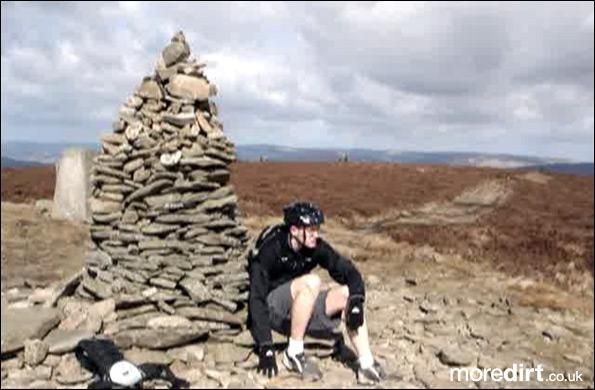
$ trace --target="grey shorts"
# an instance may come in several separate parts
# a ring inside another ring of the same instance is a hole
[[[279,333],[289,336],[291,329],[291,309],[293,301],[291,294],[291,281],[279,286],[269,293],[267,300],[271,325],[272,328]],[[331,317],[326,314],[326,298],[328,294],[328,290],[319,293],[316,299],[312,315],[306,329],[306,334],[312,337],[322,339],[334,339],[339,331],[337,329],[341,321],[341,311]]]

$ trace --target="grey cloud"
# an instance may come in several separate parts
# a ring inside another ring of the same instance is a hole
[[[206,74],[221,88],[217,99],[225,129],[237,143],[288,143],[304,146],[352,146],[430,150],[512,151],[593,160],[593,3],[281,3],[127,3],[84,3],[2,2],[2,138],[63,139],[70,136],[94,141],[100,131],[108,131],[120,105],[146,74],[150,74],[159,53],[174,32],[183,29],[195,54],[209,61]]]

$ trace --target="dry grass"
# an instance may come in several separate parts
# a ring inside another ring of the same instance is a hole
[[[519,299],[518,303],[522,305],[538,308],[547,308],[557,310],[574,310],[593,315],[593,294],[579,297],[575,294],[571,294],[554,285],[544,282],[526,282],[524,283],[514,283],[508,286],[509,290],[518,293]],[[592,277],[590,287],[584,286],[584,291],[593,291]]]
[[[4,288],[12,286],[22,285],[25,280],[35,284],[47,284],[68,277],[82,268],[88,237],[88,228],[81,224],[76,224],[65,221],[55,221],[41,216],[31,205],[14,204],[2,202],[1,209],[2,214],[1,225],[1,248],[2,284]]]

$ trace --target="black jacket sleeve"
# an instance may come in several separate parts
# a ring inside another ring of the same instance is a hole
[[[326,269],[334,280],[339,283],[348,286],[350,296],[360,295],[365,297],[365,287],[363,279],[360,273],[352,262],[339,254],[326,242],[324,240],[320,239],[317,251],[317,255],[320,266]]]
[[[272,344],[271,326],[270,326],[268,305],[266,300],[269,290],[270,281],[265,259],[260,254],[252,260],[250,268],[250,284],[248,308],[249,321],[248,325],[257,347],[268,344]]]

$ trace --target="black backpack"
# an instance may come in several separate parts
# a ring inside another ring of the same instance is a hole
[[[258,254],[263,245],[278,233],[287,227],[283,222],[278,224],[272,224],[263,229],[254,242],[251,247],[248,253],[248,266],[250,266],[253,260]]]
[[[94,374],[94,381],[87,387],[91,389],[134,388],[142,388],[142,382],[153,379],[162,379],[171,383],[173,388],[187,388],[190,383],[180,378],[176,377],[168,366],[163,364],[150,363],[146,363],[136,366],[129,362],[125,361],[124,357],[112,340],[99,338],[92,338],[79,341],[75,349],[75,355],[81,366]],[[134,383],[123,384],[113,377],[111,370],[116,364],[120,364],[124,362],[136,373],[129,373],[139,380]]]

